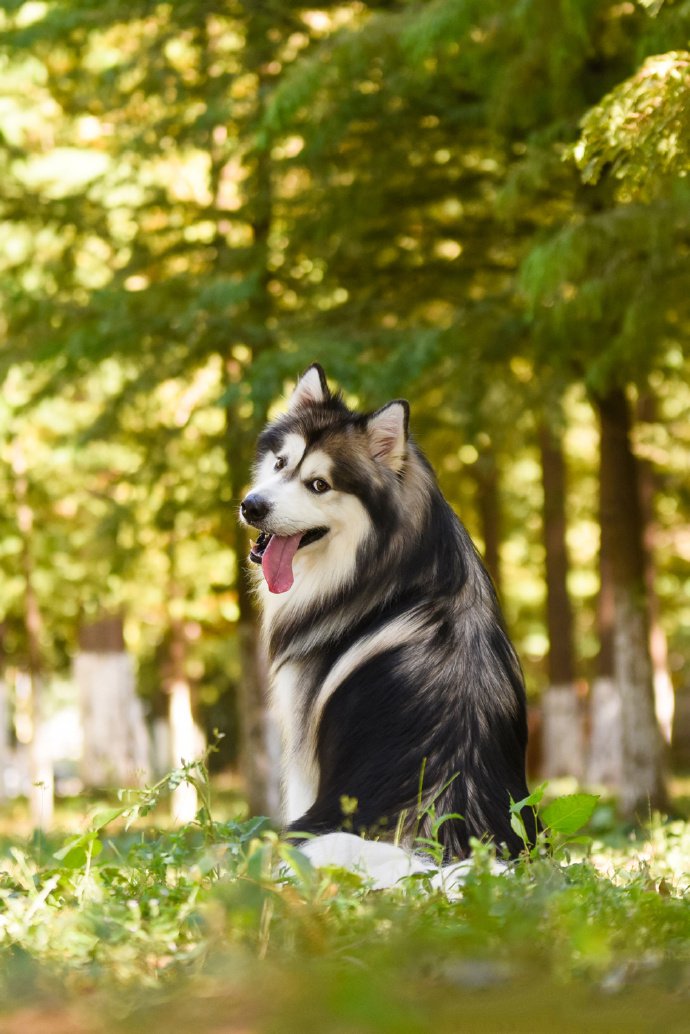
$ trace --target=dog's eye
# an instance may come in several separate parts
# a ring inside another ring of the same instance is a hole
[[[328,491],[329,491],[331,486],[322,478],[317,478],[308,484],[310,490],[317,494],[323,494]]]
[[[274,465],[274,471],[278,471],[284,468],[286,464],[286,458],[278,457]]]

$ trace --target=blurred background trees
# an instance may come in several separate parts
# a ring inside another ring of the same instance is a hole
[[[686,2],[579,0],[410,0],[306,5],[275,0],[221,4],[33,0],[1,4],[0,271],[2,349],[0,603],[9,740],[22,751],[64,707],[79,641],[106,616],[121,621],[158,766],[183,758],[203,732],[224,731],[218,763],[239,764],[251,809],[276,813],[274,753],[254,609],[241,571],[248,540],[236,521],[257,431],[298,372],[316,359],[361,407],[405,394],[412,402],[412,430],[433,461],[445,492],[484,551],[524,664],[534,717],[535,769],[602,782],[617,792],[626,814],[666,804],[667,747],[676,691],[675,756],[679,764],[689,715],[688,492],[689,164],[687,107],[690,7]]]

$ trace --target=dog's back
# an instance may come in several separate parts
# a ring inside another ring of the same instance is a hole
[[[329,393],[321,370],[313,366],[298,384],[288,415],[269,427],[259,443],[258,484],[247,498],[245,519],[262,530],[262,544],[251,557],[264,565],[263,594],[275,703],[284,733],[286,814],[292,832],[314,833],[346,828],[369,833],[400,833],[409,840],[431,833],[434,820],[448,815],[436,832],[447,856],[466,856],[472,838],[492,838],[515,855],[523,845],[510,825],[509,800],[527,796],[524,767],[527,732],[524,688],[519,664],[502,622],[493,586],[467,533],[442,496],[428,462],[407,436],[407,404],[395,402],[374,414],[356,414]]]

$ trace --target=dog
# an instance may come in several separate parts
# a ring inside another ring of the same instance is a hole
[[[252,487],[240,505],[241,519],[260,533],[249,554],[261,599],[270,664],[273,706],[282,730],[284,807],[287,833],[313,835],[342,830],[392,838],[413,847],[416,838],[437,837],[446,859],[468,857],[472,839],[492,840],[504,856],[516,857],[526,845],[511,825],[510,802],[526,798],[525,756],[527,739],[525,692],[519,660],[505,630],[493,584],[468,533],[443,496],[430,465],[409,434],[409,404],[398,399],[369,414],[354,411],[329,387],[322,368],[315,363],[299,378],[285,413],[269,424],[259,437]],[[536,831],[526,808],[522,815],[530,838]]]

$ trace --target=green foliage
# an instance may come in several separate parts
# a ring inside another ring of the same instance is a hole
[[[547,784],[543,783],[520,801],[510,801],[511,828],[523,841],[526,857],[533,860],[548,854],[558,857],[568,857],[567,851],[570,846],[577,843],[591,844],[591,838],[587,836],[573,837],[591,820],[599,799],[598,795],[578,793],[557,797],[541,808]],[[531,811],[537,830],[536,839],[533,843],[528,835],[522,813],[526,807]]]
[[[674,346],[674,328],[679,317],[685,319],[686,294],[682,286],[688,274],[687,257],[681,243],[686,233],[687,202],[681,198],[649,207],[631,204],[592,214],[565,227],[534,247],[522,265],[520,281],[533,323],[536,343],[543,362],[550,354],[579,374],[594,390],[604,390],[612,384],[634,380],[643,385],[652,370],[665,367]],[[564,342],[557,357],[553,353],[554,341]]]
[[[253,1031],[340,1030],[346,1021],[367,1032],[457,1030],[457,1008],[473,1010],[481,1003],[483,1030],[547,1030],[552,1022],[549,1002],[564,996],[572,1003],[572,1023],[596,1003],[590,1030],[614,1030],[607,1010],[612,990],[635,997],[641,1012],[668,1009],[670,1031],[678,1014],[668,988],[688,978],[690,925],[685,874],[690,856],[690,832],[685,824],[656,825],[615,847],[587,838],[590,853],[566,863],[543,855],[498,875],[489,846],[478,844],[461,893],[450,898],[430,890],[424,878],[410,877],[388,891],[371,892],[364,877],[334,869],[315,870],[300,850],[280,841],[263,820],[220,822],[207,810],[195,823],[172,832],[140,827],[143,816],[178,780],[193,778],[210,807],[205,769],[188,767],[172,774],[151,790],[93,815],[82,838],[47,849],[5,848],[0,885],[0,957],[3,962],[2,1000],[5,1010],[29,1001],[39,1010],[44,999],[59,1016],[89,988],[90,1009],[112,1016],[113,1029],[132,1030],[173,1021],[176,1029],[188,1029],[187,1004],[194,1001],[194,1030],[214,1029],[221,1011],[231,1018],[239,1007]],[[540,813],[554,835],[570,839],[591,811],[591,799],[578,795],[554,799]],[[538,789],[527,804],[537,806],[544,788]],[[528,1009],[530,1027],[520,1025],[522,1009]],[[120,827],[123,818],[135,823],[126,831]]]
[[[546,828],[559,835],[568,836],[577,832],[589,821],[595,810],[598,797],[594,795],[581,794],[572,794],[557,798],[545,807],[541,813],[541,818]]]
[[[581,124],[582,132],[573,152],[585,182],[596,183],[606,171],[622,183],[618,193],[625,199],[637,196],[648,198],[667,191],[675,178],[686,176],[690,167],[690,88],[689,84],[690,54],[686,51],[673,51],[648,58],[634,75],[618,85],[584,116]]]

